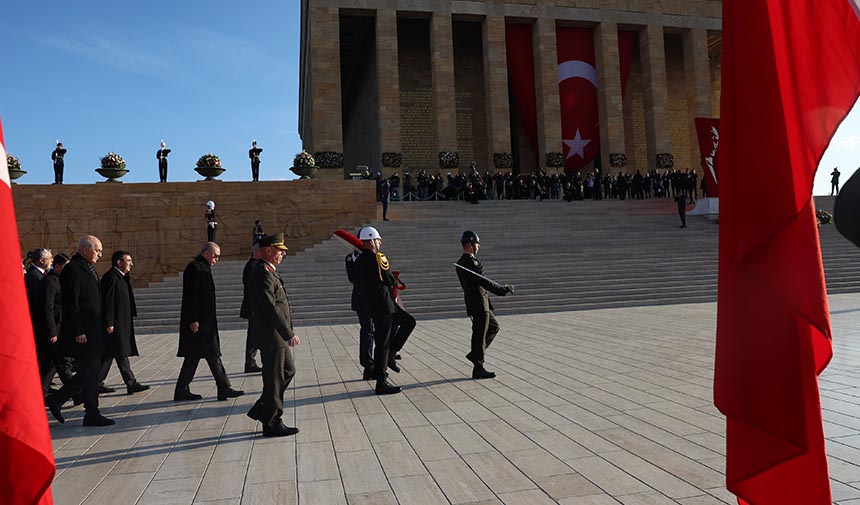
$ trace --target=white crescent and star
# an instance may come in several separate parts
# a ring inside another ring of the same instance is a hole
[[[558,80],[559,83],[572,78],[581,78],[587,80],[597,88],[597,78],[596,69],[588,63],[580,60],[568,60],[558,65],[558,71],[559,75]],[[589,139],[583,139],[578,128],[573,139],[563,139],[563,143],[569,148],[566,160],[576,155],[584,160],[584,148],[593,140]]]
[[[0,169],[0,180],[8,186],[10,186],[11,182],[8,171],[6,154],[3,143],[0,140],[0,158],[2,158]]]

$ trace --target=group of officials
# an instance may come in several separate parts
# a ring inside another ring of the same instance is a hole
[[[81,237],[74,257],[54,256],[45,248],[33,252],[31,266],[25,275],[47,406],[57,421],[64,423],[61,407],[70,399],[85,405],[84,426],[107,426],[115,423],[99,413],[98,393],[114,392],[103,385],[112,361],[116,361],[129,395],[150,388],[136,381],[127,357],[137,355],[132,319],[136,312],[129,274],[133,265],[130,253],[119,250],[111,256],[112,268],[100,278],[94,266],[102,254],[102,244],[96,236]],[[283,234],[263,235],[258,224],[254,234],[254,251],[243,272],[244,294],[240,316],[249,320],[246,344],[245,373],[262,373],[262,393],[246,415],[262,423],[264,436],[293,436],[299,429],[283,424],[283,397],[296,372],[292,349],[302,342],[293,329],[290,303],[277,268],[287,253]],[[347,274],[353,285],[352,307],[360,318],[359,361],[364,368],[363,380],[374,380],[377,395],[398,394],[402,389],[389,383],[387,370],[400,371],[397,360],[417,321],[402,308],[397,292],[401,284],[386,255],[381,252],[382,238],[374,227],[363,227],[358,234],[362,247],[346,257]],[[216,310],[215,287],[211,269],[220,259],[220,246],[208,241],[184,270],[180,322],[178,356],[184,358],[174,392],[174,401],[202,400],[189,389],[201,359],[205,359],[215,381],[219,402],[243,395],[244,391],[233,389],[222,362]],[[483,266],[476,256],[481,247],[477,234],[467,230],[460,239],[464,251],[457,263],[457,272],[472,325],[471,348],[466,357],[473,365],[473,379],[494,378],[495,374],[484,368],[484,355],[499,330],[487,292],[502,296],[514,291],[512,286],[497,283],[483,276]],[[56,373],[64,384],[58,391],[48,393],[48,386]],[[255,355],[259,350],[262,367],[256,366]]]

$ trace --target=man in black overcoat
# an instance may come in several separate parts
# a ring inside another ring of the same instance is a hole
[[[70,384],[64,385],[56,395],[51,395],[46,402],[52,413],[60,422],[64,421],[58,407],[80,389],[85,409],[83,426],[106,426],[116,423],[100,414],[98,402],[98,376],[101,366],[101,360],[106,351],[99,277],[94,266],[102,254],[102,244],[98,238],[92,235],[81,238],[78,242],[77,252],[63,269],[60,278],[62,309],[62,318],[59,338],[62,352],[66,355],[75,358],[77,373]]]
[[[263,236],[258,237],[255,233],[252,255],[244,267],[242,276],[243,288],[243,297],[240,309],[240,318],[248,320],[248,326],[246,338],[244,373],[258,373],[263,370],[256,364],[256,356],[258,349],[253,340],[253,332],[252,328],[253,324],[249,291],[249,278],[254,266],[260,259],[259,246],[258,242]]]
[[[499,330],[499,326],[493,314],[494,307],[489,299],[488,291],[500,296],[504,296],[513,291],[513,287],[509,285],[503,286],[488,279],[478,277],[458,268],[457,273],[464,295],[467,314],[472,320],[471,350],[465,357],[474,364],[472,375],[473,379],[495,378],[495,373],[488,371],[484,368],[485,351],[490,346]],[[466,230],[461,237],[461,244],[463,248],[463,254],[457,262],[458,265],[478,275],[483,275],[483,265],[475,256],[480,249],[480,240],[476,233]]]
[[[42,280],[51,266],[53,257],[50,249],[39,248],[32,251],[28,254],[32,262],[26,271],[24,278],[31,320],[34,330],[39,323],[39,319],[40,307],[38,303],[38,288]],[[37,355],[41,350],[40,343],[37,338]]]
[[[37,288],[36,303],[38,312],[34,329],[43,392],[47,392],[54,375],[59,375],[61,381],[65,385],[71,381],[74,374],[74,363],[72,359],[61,355],[58,342],[60,325],[62,318],[62,305],[59,276],[70,258],[64,254],[59,254],[53,257],[53,267],[45,275]]]
[[[129,356],[139,356],[134,333],[133,318],[137,315],[135,302],[129,274],[133,266],[133,261],[129,252],[120,250],[115,252],[111,258],[112,268],[102,276],[101,287],[104,322],[106,333],[107,352],[103,359],[99,376],[99,386],[103,389],[105,380],[109,372],[112,361],[116,361],[129,395],[147,390],[149,386],[142,385],[136,379],[130,365]]]
[[[359,239],[363,242],[364,249],[355,262],[356,279],[361,293],[361,299],[373,321],[375,346],[374,351],[374,366],[373,375],[376,380],[375,392],[379,395],[400,393],[401,387],[388,384],[386,366],[396,372],[401,371],[395,360],[397,352],[402,348],[415,326],[415,319],[396,304],[393,290],[398,281],[392,272],[387,257],[379,251],[382,241],[381,237],[374,227],[363,227],[359,234]],[[392,332],[392,326],[397,327],[397,332]]]
[[[199,255],[188,264],[184,271],[180,322],[178,356],[184,358],[175,389],[173,401],[192,400],[199,400],[203,397],[190,392],[190,384],[194,377],[200,359],[205,359],[214,377],[218,390],[218,400],[223,401],[229,398],[241,396],[244,392],[232,388],[221,360],[220,342],[217,324],[215,286],[210,267],[215,265],[220,257],[220,247],[215,242],[206,242]]]
[[[247,414],[251,418],[263,423],[263,436],[289,436],[297,433],[299,429],[285,426],[282,421],[283,409],[283,396],[296,371],[291,348],[300,344],[300,338],[292,329],[290,302],[285,291],[283,281],[277,271],[277,267],[287,252],[282,233],[262,238],[259,243],[260,260],[253,264],[248,284],[253,324],[254,340],[261,352],[263,386],[261,396]]]

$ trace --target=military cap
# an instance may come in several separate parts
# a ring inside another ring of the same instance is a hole
[[[273,235],[269,235],[261,238],[258,243],[260,248],[271,246],[275,247],[281,250],[287,251],[288,249],[284,243],[284,233],[278,233]]]
[[[480,240],[476,233],[472,231],[464,231],[461,237],[461,243],[480,243]]]

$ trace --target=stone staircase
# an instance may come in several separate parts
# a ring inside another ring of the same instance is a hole
[[[493,298],[497,315],[716,301],[717,291],[717,254],[718,224],[709,218],[688,216],[688,229],[681,230],[672,200],[619,201],[486,201],[474,206],[463,202],[407,202],[391,204],[390,222],[373,222],[383,237],[382,249],[409,288],[401,294],[407,310],[418,319],[466,317],[461,290],[452,263],[460,257],[459,235],[468,228],[480,234],[482,245],[479,255],[490,278],[517,286],[515,295]],[[357,322],[350,308],[351,287],[345,276],[344,258],[349,250],[332,238],[285,260],[280,267],[292,303],[295,326],[346,324]],[[137,333],[177,332],[181,301],[181,277],[173,277],[136,292],[139,317],[135,321]],[[828,293],[860,292],[860,252],[831,226],[823,226],[821,236]],[[242,296],[241,274],[244,261],[223,261],[213,268],[217,292],[220,329],[242,329],[247,323],[238,317]],[[817,198],[818,207],[832,210],[832,198]]]

